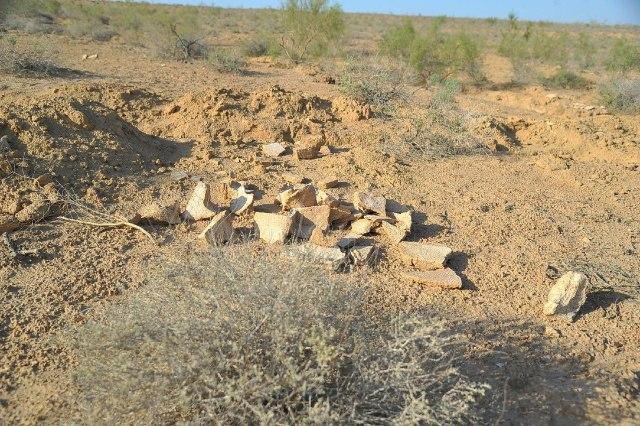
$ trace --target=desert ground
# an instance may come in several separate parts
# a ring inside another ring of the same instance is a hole
[[[224,70],[198,58],[177,59],[156,54],[149,43],[118,32],[106,38],[68,31],[72,17],[45,14],[20,18],[21,25],[6,25],[0,37],[12,39],[19,52],[45,48],[55,63],[44,73],[0,72],[0,136],[6,136],[0,156],[0,229],[4,234],[0,250],[0,424],[146,423],[145,418],[91,415],[95,399],[85,398],[91,385],[78,376],[88,355],[81,353],[88,323],[119,327],[114,311],[158,287],[157,276],[166,272],[171,287],[183,282],[175,265],[196,265],[205,277],[212,253],[224,253],[245,272],[267,264],[285,270],[307,263],[302,279],[323,286],[312,275],[346,286],[365,286],[361,296],[371,317],[411,315],[430,321],[442,321],[466,339],[456,367],[471,381],[488,385],[473,405],[479,411],[474,421],[452,419],[451,423],[512,424],[638,424],[640,414],[640,110],[620,111],[604,103],[597,89],[615,74],[597,66],[579,70],[586,83],[578,88],[553,87],[536,78],[518,81],[514,64],[494,48],[507,22],[442,18],[445,33],[461,28],[484,39],[478,61],[484,80],[477,84],[462,74],[453,86],[427,83],[377,51],[385,29],[403,22],[398,16],[345,15],[346,30],[336,49],[295,63],[284,55],[259,54],[245,57],[241,70]],[[331,248],[352,233],[349,222],[313,234],[311,242],[267,243],[254,228],[255,214],[283,210],[278,193],[305,183],[338,204],[353,208],[354,192],[370,193],[413,213],[404,241],[446,245],[453,250],[447,265],[461,278],[462,289],[442,289],[409,280],[400,243],[383,226],[357,237],[377,250],[368,263],[335,270],[313,259],[284,259],[281,254],[302,243]],[[252,194],[253,206],[235,216],[233,239],[220,246],[199,237],[212,218],[204,220],[166,219],[171,205],[181,214],[199,182],[206,184],[214,213],[228,209],[238,182]],[[239,52],[247,40],[262,33],[279,11],[215,10],[215,32],[203,31],[203,43]],[[551,287],[567,271],[584,273],[589,282],[586,300],[573,320],[542,312]],[[607,41],[625,37],[638,46],[640,29],[630,26],[543,24],[544,31],[588,34],[600,43],[596,56],[608,54]],[[380,96],[357,97],[346,80],[370,82]],[[529,64],[542,75],[552,75],[558,65],[533,59]],[[171,319],[174,302],[167,297],[156,315],[163,324]],[[300,145],[315,140],[321,148],[307,158],[297,158]],[[28,30],[26,23],[44,19],[54,31]],[[150,423],[192,422],[193,417],[156,417]],[[270,157],[263,146],[279,142],[285,151]],[[415,18],[418,33],[434,18]],[[639,70],[631,70],[623,77],[632,80]],[[218,423],[214,414],[206,423]]]

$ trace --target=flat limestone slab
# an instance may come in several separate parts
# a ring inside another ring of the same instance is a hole
[[[286,246],[283,250],[283,255],[307,262],[318,264],[328,265],[335,269],[338,269],[346,263],[346,256],[338,247],[324,247],[309,243],[304,243],[306,244]]]
[[[462,288],[462,280],[453,270],[448,268],[430,271],[406,271],[401,274],[403,278],[412,282],[434,287],[445,289],[458,289]]]
[[[293,223],[293,218],[289,215],[285,215],[273,213],[257,212],[254,215],[254,219],[259,235],[259,237],[268,243],[284,243],[291,232]]]
[[[452,254],[452,250],[447,246],[436,244],[429,244],[418,242],[400,242],[399,246],[402,252],[402,259],[405,264],[414,266],[419,269],[427,271],[432,270],[441,269],[445,267],[447,261]]]

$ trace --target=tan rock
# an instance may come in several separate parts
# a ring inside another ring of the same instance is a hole
[[[287,182],[293,184],[302,184],[304,180],[301,176],[291,173],[282,173],[282,178]]]
[[[283,255],[290,257],[293,257],[302,261],[331,266],[335,270],[342,268],[347,262],[346,256],[339,248],[333,247],[324,247],[309,243],[287,246],[283,251]]]
[[[403,213],[399,213],[391,212],[390,216],[397,222],[395,226],[405,230],[409,234],[411,233],[413,224],[413,218],[412,211],[407,211]]]
[[[422,270],[434,270],[444,268],[447,261],[453,252],[450,248],[443,245],[433,244],[427,244],[419,242],[400,242],[399,246],[402,252],[402,260],[408,265],[412,265]]]
[[[138,212],[139,220],[145,220],[162,224],[168,224],[173,225],[181,222],[180,217],[179,205],[176,203],[163,203],[154,202],[144,205]]]
[[[206,183],[199,181],[196,186],[182,216],[185,220],[196,221],[209,219],[215,216],[216,212],[214,207],[210,201],[210,192],[209,187]]]
[[[353,203],[356,209],[360,210],[364,213],[368,213],[370,212],[378,214],[382,216],[386,216],[386,198],[379,196],[375,196],[369,193],[361,192],[354,192]]]
[[[354,247],[358,245],[364,245],[361,239],[361,235],[353,234],[348,234],[343,237],[339,239],[336,245],[343,250],[346,250],[350,248]]]
[[[354,265],[359,266],[369,266],[373,264],[378,256],[378,252],[376,248],[371,245],[366,246],[358,246],[352,247],[349,251],[349,255],[351,260]]]
[[[338,226],[342,224],[347,224],[354,220],[355,216],[352,211],[352,210],[346,207],[342,206],[331,206],[330,221],[332,225]]]
[[[279,194],[277,198],[278,201],[281,205],[283,210],[287,210],[302,207],[309,207],[317,205],[316,193],[315,188],[311,185],[301,185],[284,191]]]
[[[409,281],[433,287],[436,287],[444,289],[458,289],[462,288],[462,280],[453,270],[449,268],[426,271],[406,271],[402,273],[402,277]]]
[[[316,229],[322,232],[326,232],[329,228],[330,206],[326,205],[322,206],[317,206],[298,208],[294,209],[297,214],[295,223],[293,224],[292,233],[297,238],[308,240]]]
[[[283,154],[286,150],[285,146],[280,143],[271,143],[269,144],[263,145],[262,148],[263,152],[266,156],[274,158],[279,156]]]
[[[217,213],[199,236],[199,238],[203,239],[212,245],[221,245],[231,240],[233,236],[234,230],[233,226],[234,214],[226,210]]]
[[[329,146],[325,145],[322,145],[319,150],[319,154],[320,154],[323,156],[327,156],[332,154],[332,152]]]
[[[288,215],[260,212],[256,212],[254,215],[254,219],[259,236],[263,240],[269,243],[284,243],[289,236],[295,219],[295,215]]]
[[[320,148],[323,144],[322,138],[310,136],[311,137],[307,137],[299,142],[294,146],[294,157],[299,160],[313,159],[317,158],[320,150]]]
[[[323,205],[338,206],[339,202],[335,197],[320,190],[316,190],[316,203],[319,205]]]
[[[370,233],[374,225],[374,221],[362,218],[364,219],[359,219],[355,221],[351,224],[351,233],[359,235],[364,235]]]
[[[309,242],[320,246],[329,247],[335,247],[340,239],[337,234],[330,234],[329,232],[321,230],[321,229],[317,227],[313,229],[313,230],[309,238]]]
[[[559,315],[564,316],[572,321],[586,300],[589,282],[587,276],[578,272],[570,271],[561,276],[550,290],[546,304],[544,306],[544,315]]]
[[[380,232],[388,238],[391,242],[395,244],[399,243],[404,240],[408,234],[407,230],[392,224],[386,221],[381,221]]]

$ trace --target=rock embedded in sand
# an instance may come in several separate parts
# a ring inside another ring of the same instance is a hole
[[[283,210],[288,210],[301,207],[309,207],[317,205],[316,192],[315,188],[311,185],[301,185],[286,190],[280,193],[277,198],[278,201],[281,205]]]
[[[199,236],[199,238],[206,240],[210,244],[215,246],[229,242],[232,238],[234,233],[233,222],[235,216],[230,211],[224,210],[215,215],[207,226]]]
[[[254,213],[254,219],[259,236],[259,238],[269,243],[284,243],[289,236],[291,232],[295,217],[297,213],[290,215],[286,215],[273,213],[259,212]]]
[[[378,214],[382,216],[386,216],[386,199],[381,196],[375,196],[372,194],[358,191],[354,193],[353,198],[353,203],[356,209],[360,210],[364,213],[370,213],[370,212]]]
[[[427,244],[419,242],[400,242],[399,245],[401,252],[402,260],[408,265],[412,265],[419,269],[427,271],[441,269],[445,267],[447,261],[452,254],[452,250],[447,246],[435,244]]]
[[[142,206],[138,212],[139,220],[145,220],[157,223],[175,225],[181,222],[180,218],[179,205],[176,203],[165,203],[153,202]]]
[[[589,281],[586,275],[578,272],[570,271],[561,276],[550,290],[546,304],[544,306],[544,315],[560,315],[572,320],[586,301]]]
[[[450,268],[443,269],[426,271],[406,271],[402,273],[402,278],[412,282],[434,287],[446,289],[458,289],[462,288],[462,279]]]
[[[404,240],[404,238],[408,235],[408,231],[404,227],[400,227],[392,224],[386,221],[382,221],[379,229],[391,242],[395,244],[399,243]]]
[[[373,227],[375,222],[368,219],[363,218],[355,221],[351,224],[351,233],[359,235],[364,235],[370,233]]]
[[[321,147],[323,144],[322,138],[320,137],[309,136],[295,144],[294,149],[294,157],[299,160],[304,160],[313,159],[317,158]]]
[[[309,243],[304,244],[287,246],[283,251],[283,255],[301,260],[302,261],[331,266],[335,270],[342,268],[347,262],[347,257],[338,247],[324,247]]]
[[[280,143],[275,142],[277,143],[272,143],[264,145],[262,147],[263,152],[266,156],[274,158],[279,156],[283,154],[286,150],[286,148]]]
[[[303,239],[310,239],[314,231],[325,232],[329,229],[329,221],[331,209],[329,205],[324,205],[318,206],[296,208],[295,211],[297,212],[296,219],[292,229],[295,237]]]
[[[186,220],[196,221],[209,219],[215,216],[216,212],[210,201],[210,192],[209,185],[201,181],[196,184],[196,186],[182,216]]]
[[[336,179],[326,178],[328,179],[323,179],[318,182],[318,187],[322,189],[328,189],[337,187],[339,185],[339,181]]]

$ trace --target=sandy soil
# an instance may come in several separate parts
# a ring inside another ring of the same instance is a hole
[[[382,263],[369,274],[380,285],[379,298],[402,309],[429,308],[459,323],[475,344],[470,359],[478,359],[477,374],[492,382],[504,407],[503,422],[520,424],[633,423],[640,421],[640,281],[640,117],[614,115],[599,107],[591,92],[550,92],[540,87],[470,90],[458,96],[460,107],[475,117],[478,135],[490,150],[488,154],[435,157],[409,154],[391,135],[401,135],[412,112],[432,96],[426,89],[413,90],[407,96],[403,118],[368,117],[368,108],[343,97],[336,86],[303,69],[282,68],[267,61],[253,61],[248,76],[223,75],[201,65],[164,62],[116,42],[94,45],[52,35],[64,49],[62,61],[80,74],[48,79],[3,77],[0,89],[0,133],[8,135],[12,149],[0,186],[0,226],[18,217],[37,223],[9,234],[15,246],[38,253],[22,261],[11,258],[5,245],[0,247],[0,417],[6,423],[56,422],[56,416],[75,408],[60,405],[60,385],[73,369],[73,354],[58,337],[61,331],[87,320],[94,311],[143,285],[146,268],[172,252],[207,250],[194,238],[205,223],[146,227],[161,244],[158,248],[136,230],[98,228],[60,221],[54,207],[61,198],[112,214],[130,215],[142,204],[154,200],[179,201],[184,205],[198,177],[216,187],[226,177],[250,182],[264,195],[258,204],[269,204],[285,182],[284,173],[293,173],[313,181],[332,176],[345,184],[327,192],[347,200],[355,190],[370,190],[412,207],[421,221],[408,239],[445,243],[456,251],[451,266],[464,278],[462,291],[435,291],[402,281],[398,250],[379,236],[373,237],[384,247]],[[573,323],[543,316],[542,307],[556,275],[573,268],[589,275],[592,286],[585,306]],[[333,152],[313,160],[295,161],[289,152],[277,160],[262,158],[261,144],[279,141],[288,146],[306,134],[323,136]],[[504,63],[488,57],[488,72],[501,73]],[[54,184],[34,184],[32,177],[51,175]],[[98,53],[98,60],[81,60],[82,54]],[[186,171],[190,177],[177,181],[174,171]],[[214,190],[214,201],[223,206],[226,200]],[[251,227],[251,217],[245,217],[239,226]]]

